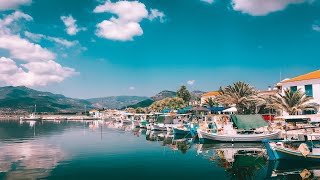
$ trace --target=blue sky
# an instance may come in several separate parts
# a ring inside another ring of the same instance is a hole
[[[176,90],[182,85],[187,85],[189,90],[212,91],[239,80],[248,82],[260,89],[265,89],[282,79],[295,76],[319,69],[320,41],[320,2],[316,0],[213,0],[144,0],[138,1],[48,0],[9,0],[0,2],[0,85],[25,85],[32,88],[63,94],[70,97],[85,98],[115,95],[138,95],[151,96],[162,90]]]

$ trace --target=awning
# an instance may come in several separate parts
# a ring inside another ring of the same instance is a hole
[[[193,107],[189,110],[192,111],[199,111],[197,112],[210,111],[206,108],[202,107]]]
[[[255,129],[266,126],[270,125],[263,119],[261,115],[231,115],[231,118],[234,123],[238,129]]]
[[[223,107],[209,107],[211,108],[206,108],[209,109],[211,111],[222,111],[226,109]]]
[[[237,111],[236,107],[233,107],[223,110],[223,112],[237,112]]]
[[[170,113],[171,112],[171,108],[166,108],[168,109],[165,109],[161,112],[164,113]]]

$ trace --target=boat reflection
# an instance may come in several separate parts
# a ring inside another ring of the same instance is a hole
[[[214,144],[199,144],[197,151],[197,154],[210,161],[215,163],[219,167],[224,168],[227,173],[229,178],[242,179],[255,179],[258,171],[262,170],[267,163],[266,151],[262,143],[234,143],[236,144],[228,143],[218,143]]]
[[[282,160],[278,161],[269,161],[267,174],[266,178],[269,179],[284,179],[282,178],[291,179],[319,179],[320,177],[320,163],[308,162],[301,162],[285,160]]]

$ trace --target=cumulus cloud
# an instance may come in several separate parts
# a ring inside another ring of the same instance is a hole
[[[117,40],[123,41],[132,40],[134,36],[140,36],[144,33],[139,23],[133,21],[124,23],[114,18],[109,19],[111,20],[105,20],[98,24],[97,25],[98,29],[96,33],[99,37],[103,37],[108,39]]]
[[[155,9],[151,9],[151,14],[147,11],[146,7],[143,3],[136,1],[119,1],[114,3],[109,0],[104,4],[97,6],[94,10],[95,13],[102,13],[107,12],[116,15],[116,17],[112,17],[108,20],[105,20],[97,24],[97,28],[96,35],[107,39],[123,41],[133,40],[134,36],[140,36],[144,33],[139,23],[144,19],[148,19],[152,20],[158,18],[163,23],[164,13],[159,11]]]
[[[67,34],[71,35],[75,35],[80,31],[84,31],[88,29],[84,28],[79,28],[76,23],[76,20],[70,15],[68,16],[61,16],[61,20],[62,20],[66,27],[66,30]]]
[[[53,59],[55,59],[56,55],[47,49],[46,48],[42,48],[40,45],[32,43],[27,40],[22,38],[18,35],[3,35],[1,36],[0,37],[0,48],[4,49],[9,51],[11,58],[15,58],[20,60],[29,61],[45,61]]]
[[[205,2],[209,4],[213,4],[214,2],[214,0],[202,0],[200,1]]]
[[[33,40],[34,41],[38,42],[42,40],[40,39],[43,39],[54,42],[58,44],[62,45],[66,47],[70,47],[75,46],[79,44],[79,41],[69,41],[65,39],[61,38],[48,36],[41,34],[37,34],[26,31],[25,30],[24,35],[27,37]]]
[[[165,20],[164,21],[165,14],[157,9],[150,9],[150,13],[148,17],[149,20],[151,21],[155,19],[159,18],[159,19],[162,24]]]
[[[193,84],[194,86],[195,80],[188,80],[187,83],[188,84],[192,86]]]
[[[32,0],[1,0],[0,3],[0,11],[9,10],[16,9],[21,5],[30,5],[32,2]]]
[[[286,7],[292,4],[299,4],[307,2],[313,2],[313,0],[232,0],[232,6],[234,10],[243,12],[244,13],[249,14],[253,16],[263,16],[273,12],[284,10]]]
[[[72,75],[76,74],[75,70],[71,68],[63,67],[59,64],[52,60],[45,62],[33,62],[22,64],[18,66],[15,61],[9,58],[1,57],[0,60],[0,82],[4,82],[7,85],[12,85],[16,86],[20,85],[29,86],[45,86],[50,83],[63,81],[66,78]]]
[[[54,61],[56,55],[48,49],[42,47],[38,44],[33,43],[21,37],[20,34],[15,34],[11,29],[11,25],[20,19],[33,20],[30,16],[18,11],[12,14],[8,15],[2,19],[0,19],[0,49],[3,49],[8,52],[10,57],[0,57],[0,83],[6,85],[12,85],[16,86],[20,85],[31,86],[44,86],[50,83],[63,81],[64,79],[78,73],[73,69],[68,67],[64,67]],[[34,34],[30,33],[36,38],[42,38],[47,36],[38,34]],[[19,59],[20,64],[17,63]]]
[[[131,86],[130,88],[129,86],[129,90],[135,90],[135,87]]]

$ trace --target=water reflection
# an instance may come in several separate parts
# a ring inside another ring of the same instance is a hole
[[[230,178],[243,179],[250,179],[255,177],[257,172],[267,163],[266,152],[262,143],[238,143],[234,144],[228,143],[217,143],[215,144],[200,144],[198,147],[197,154],[201,154],[205,158],[212,162],[215,162],[218,167],[224,168]]]
[[[67,158],[67,155],[60,148],[53,145],[46,144],[42,142],[29,140],[17,143],[1,143],[0,150],[0,172],[5,173],[4,179],[34,179],[47,177],[52,169],[57,166],[59,162]]]
[[[121,169],[130,167],[141,169],[133,172],[145,174],[140,179],[147,179],[145,168],[153,166],[161,167],[167,171],[172,163],[178,172],[181,165],[181,172],[188,171],[187,167],[192,167],[195,171],[204,173],[199,173],[199,178],[208,179],[218,176],[223,179],[268,179],[272,178],[297,179],[314,179],[320,177],[320,164],[301,163],[281,161],[268,162],[264,146],[260,143],[238,143],[234,144],[228,143],[199,144],[198,140],[188,136],[176,136],[169,132],[163,131],[149,131],[135,127],[129,124],[112,121],[76,121],[24,122],[0,121],[0,179],[47,179],[55,175],[59,177],[70,168],[77,169],[80,164],[86,168],[88,173],[94,172],[99,173],[104,172],[111,176],[112,168]],[[169,179],[179,179],[181,175],[177,176],[171,175]],[[156,148],[168,152],[167,154],[159,153]],[[190,174],[184,179],[192,179]],[[76,179],[86,179],[79,175]],[[82,169],[75,172],[81,174]],[[218,175],[212,172],[221,172]],[[96,172],[97,168],[102,171]]]
[[[267,176],[268,178],[281,179],[285,178],[290,179],[319,179],[320,177],[320,165],[319,163],[305,162],[300,162],[284,160],[280,160],[282,161],[270,161],[268,167],[268,171]]]

